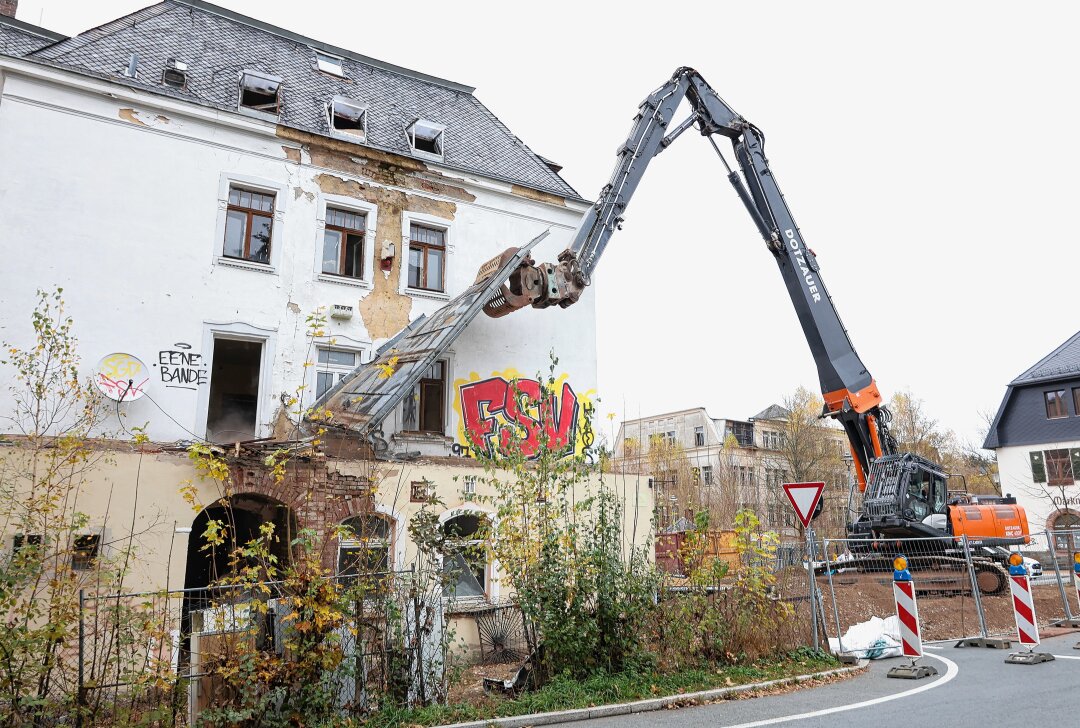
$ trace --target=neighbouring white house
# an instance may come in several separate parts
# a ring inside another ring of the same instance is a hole
[[[1080,402],[1080,331],[1009,383],[983,446],[996,452],[1002,493],[1011,493],[1026,510],[1031,531],[1058,530],[1057,547],[1062,550],[1080,549]]]

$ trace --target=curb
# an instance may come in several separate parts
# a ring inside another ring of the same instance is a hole
[[[737,686],[720,688],[624,703],[577,709],[505,717],[443,725],[438,728],[525,728],[529,726],[547,725],[660,710],[671,707],[725,699],[734,695],[826,677],[851,674],[864,671],[869,662],[861,659],[857,665],[826,671]]]

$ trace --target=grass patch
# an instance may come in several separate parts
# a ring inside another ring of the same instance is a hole
[[[379,728],[406,725],[428,726],[579,708],[584,708],[765,681],[811,673],[836,668],[840,663],[829,654],[807,650],[799,650],[784,655],[743,665],[718,666],[665,674],[650,672],[631,672],[616,674],[597,674],[585,680],[556,678],[537,691],[524,694],[513,700],[487,696],[475,703],[462,703],[413,709],[386,709],[370,717],[361,725]]]

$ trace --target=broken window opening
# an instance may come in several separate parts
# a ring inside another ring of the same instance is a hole
[[[97,561],[100,545],[100,534],[86,534],[75,537],[73,542],[72,561],[71,566],[73,570],[89,570],[93,568]]]
[[[366,227],[366,218],[365,214],[332,208],[328,208],[326,212],[323,247],[322,272],[333,275],[338,275],[362,280],[364,276],[364,246]]]
[[[446,362],[439,361],[433,364],[413,388],[411,395],[404,398],[402,417],[403,431],[420,432],[443,435],[445,430],[444,411],[446,380]]]
[[[262,342],[217,338],[214,342],[206,430],[208,440],[219,443],[228,443],[255,439],[257,430],[258,400],[262,353]]]
[[[367,107],[336,96],[328,106],[328,111],[330,119],[330,127],[332,131],[345,133],[362,140],[366,139],[367,123]]]
[[[445,272],[446,230],[411,223],[410,228],[410,237],[408,283],[409,288],[441,292],[445,292]]]
[[[245,70],[241,75],[239,87],[240,91],[239,107],[274,115],[279,114],[280,100],[280,92],[282,85],[282,78],[267,74]]]
[[[162,84],[180,90],[186,90],[187,84],[186,64],[181,64],[177,63],[176,65],[183,65],[183,69],[176,67],[169,66],[164,69],[162,75]]]
[[[443,596],[454,598],[486,598],[487,570],[487,557],[484,540],[488,527],[488,520],[483,514],[466,513],[448,519],[443,526],[443,533],[446,539],[443,563],[443,569],[448,578]]]
[[[44,542],[43,535],[39,534],[25,534],[19,533],[14,535],[13,540],[13,547],[12,549],[13,555],[19,552],[25,546],[36,548],[41,547]]]
[[[392,520],[378,514],[366,514],[352,517],[342,523],[343,534],[339,542],[338,565],[338,575],[352,577],[364,575],[383,575],[391,569]]]
[[[315,51],[315,55],[316,65],[319,71],[340,77],[344,77],[343,64],[343,59],[339,57],[333,56],[319,51]]]
[[[423,119],[417,119],[407,127],[407,135],[410,146],[413,152],[419,152],[441,158],[444,153],[444,136],[445,126]]]
[[[316,399],[320,398],[328,391],[353,371],[358,363],[358,352],[348,350],[325,348],[319,347],[317,354],[316,391]]]
[[[226,217],[223,253],[225,257],[236,258],[269,265],[271,248],[275,195],[271,193],[260,193],[234,186],[230,186]]]

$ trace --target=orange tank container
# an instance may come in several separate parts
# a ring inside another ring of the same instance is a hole
[[[1008,539],[1010,543],[1029,543],[1029,528],[1026,513],[1023,507],[1014,504],[974,505],[963,504],[950,507],[953,535],[959,537],[965,533],[972,544],[993,543],[998,540]]]

